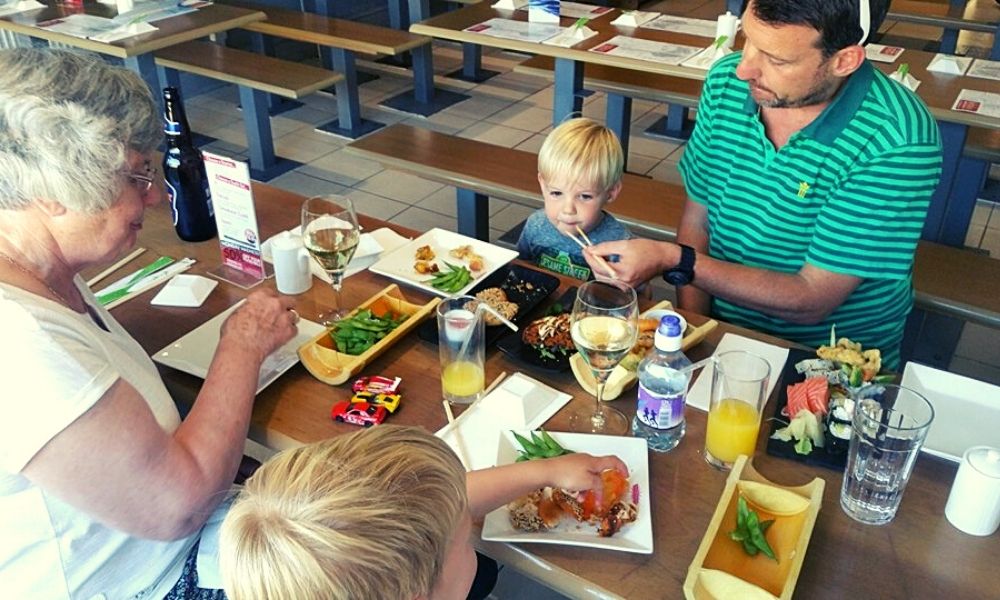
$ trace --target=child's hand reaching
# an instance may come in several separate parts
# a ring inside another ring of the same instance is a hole
[[[550,486],[572,491],[601,490],[602,486],[601,472],[610,469],[615,469],[623,475],[628,477],[628,469],[624,462],[615,456],[603,456],[597,457],[584,453],[574,453],[542,461],[550,474]]]

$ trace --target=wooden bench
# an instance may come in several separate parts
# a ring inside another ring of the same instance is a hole
[[[204,41],[193,41],[165,48],[155,52],[156,63],[161,72],[161,80],[172,86],[180,86],[178,70],[238,85],[250,158],[251,177],[260,181],[267,181],[302,164],[288,159],[276,157],[267,106],[267,93],[289,98],[300,98],[341,81],[345,78],[339,73],[316,67],[287,61],[230,48]]]
[[[972,0],[958,3],[938,2],[923,0],[893,0],[885,20],[897,21],[942,28],[944,31],[941,39],[940,52],[954,54],[957,45],[958,31],[963,30],[988,33],[994,35],[994,43],[989,56],[994,60],[1000,60],[1000,38],[997,33],[1000,22],[1000,7],[992,0]]]
[[[458,228],[461,233],[488,240],[488,197],[492,196],[535,208],[542,206],[537,180],[537,158],[535,154],[401,124],[396,124],[348,145],[347,152],[381,163],[387,168],[403,171],[457,188]],[[921,240],[916,254],[914,276],[917,306],[940,315],[1000,328],[1000,299],[996,282],[1000,281],[1000,262],[978,253]],[[686,197],[682,186],[626,174],[621,195],[608,209],[640,236],[674,240]],[[920,355],[920,360],[946,367],[958,338],[921,345],[944,355],[943,361]],[[923,314],[914,314],[915,327],[907,337],[914,340],[923,335],[919,326],[925,323]],[[939,323],[924,325],[932,335],[938,332]]]
[[[386,100],[381,103],[399,111],[428,116],[469,96],[462,94],[434,89],[431,38],[381,26],[330,17],[313,13],[286,9],[236,0],[222,0],[227,4],[264,12],[267,20],[252,23],[242,27],[255,35],[254,43],[257,50],[263,52],[265,45],[263,39],[264,35],[318,45],[323,66],[344,74],[344,80],[336,89],[339,118],[317,129],[352,139],[379,128],[384,124],[362,119],[357,87],[356,54],[398,57],[409,52],[413,59],[414,89]]]

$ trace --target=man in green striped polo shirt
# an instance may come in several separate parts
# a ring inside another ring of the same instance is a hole
[[[838,334],[882,351],[885,366],[897,369],[905,319],[912,306],[911,265],[928,207],[941,173],[941,147],[936,122],[916,95],[874,69],[866,59],[863,47],[870,31],[877,31],[888,8],[888,0],[796,0],[751,0],[743,14],[744,50],[718,61],[708,74],[699,104],[696,126],[679,166],[689,198],[678,231],[678,244],[641,240],[599,244],[588,254],[620,256],[616,271],[633,286],[660,274],[678,286],[679,304],[685,308],[812,346],[828,343],[831,325],[836,324]]]

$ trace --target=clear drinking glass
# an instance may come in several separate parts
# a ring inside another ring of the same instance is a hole
[[[753,456],[760,428],[761,413],[766,402],[771,365],[764,359],[746,351],[731,351],[722,353],[714,357],[709,412],[706,431],[705,460],[710,464],[724,470],[730,469],[740,454]]]
[[[571,317],[571,337],[578,352],[593,372],[596,383],[596,404],[594,412],[586,411],[577,412],[571,416],[570,427],[574,431],[618,435],[625,434],[629,429],[629,422],[621,412],[602,403],[605,384],[610,373],[635,344],[637,336],[638,311],[636,294],[633,288],[621,282],[610,280],[594,280],[583,284],[578,290]]]
[[[302,234],[305,246],[313,258],[324,270],[330,278],[334,296],[334,306],[320,314],[319,321],[327,323],[342,319],[344,312],[341,301],[341,290],[344,273],[359,243],[360,229],[353,204],[349,198],[333,195],[310,197],[303,204],[301,213],[302,227]]]
[[[841,492],[841,506],[848,516],[862,523],[877,525],[887,524],[894,518],[917,457],[934,417],[934,409],[928,400],[916,391],[894,384],[866,386],[854,393],[853,427]]]
[[[468,404],[478,399],[484,388],[485,378],[485,328],[483,316],[475,311],[479,300],[470,296],[454,296],[441,301],[437,308],[438,342],[440,361],[442,372],[441,376],[443,397],[449,402],[455,404]]]

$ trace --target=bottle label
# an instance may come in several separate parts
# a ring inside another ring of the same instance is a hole
[[[181,127],[180,123],[171,121],[165,118],[165,134],[168,136],[177,136],[181,135]]]
[[[668,429],[679,425],[684,419],[685,394],[681,393],[677,394],[658,394],[648,389],[640,383],[638,391],[638,399],[636,416],[641,422],[650,427],[658,429]]]
[[[173,225],[176,227],[178,225],[179,217],[179,213],[177,203],[177,191],[168,179],[164,179],[165,189],[171,209]]]

